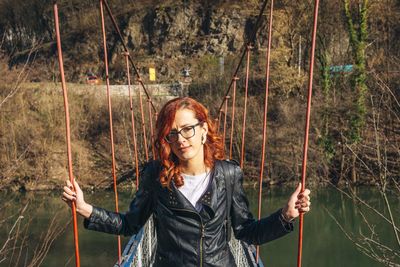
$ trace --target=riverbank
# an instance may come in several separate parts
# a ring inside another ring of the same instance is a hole
[[[0,191],[11,192],[44,192],[61,191],[67,179],[63,180],[39,179],[33,180],[26,177],[22,179],[15,179],[6,186],[2,186]],[[95,183],[79,179],[78,181],[82,189],[87,192],[104,191],[113,191],[113,181],[111,176],[106,179],[104,179]],[[286,182],[282,181],[272,181],[269,179],[263,179],[263,188],[295,188],[300,181],[291,180]],[[128,179],[126,174],[123,179],[118,179],[118,190],[129,191],[136,192],[136,181],[134,176],[130,176]],[[315,189],[332,186],[332,183],[327,179],[320,178],[318,179],[311,179],[307,178],[307,187],[311,189]],[[259,185],[258,181],[258,177],[248,177],[243,182],[243,187],[251,189],[258,189]],[[366,186],[370,186],[372,187],[377,186],[373,183],[359,183],[355,185],[355,187]],[[340,188],[346,188],[350,182],[345,182],[337,185]],[[133,169],[126,173],[128,174],[133,173]]]

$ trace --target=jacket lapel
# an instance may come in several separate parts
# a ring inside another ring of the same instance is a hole
[[[225,194],[224,191],[225,187],[224,183],[225,183],[224,175],[221,169],[220,162],[216,161],[213,169],[211,173],[211,177],[210,182],[206,190],[200,198],[199,202],[205,206],[210,218],[214,217],[219,205],[221,204],[218,200],[218,195]],[[169,207],[172,209],[190,210],[189,211],[197,212],[196,210],[189,201],[179,190],[173,182],[171,185],[171,191],[164,187],[164,199],[166,199]]]
[[[212,174],[212,179],[210,184],[206,191],[200,199],[201,203],[207,207],[207,210],[210,210],[210,216],[212,219],[215,215],[215,214],[218,209],[219,205],[221,205],[221,201],[225,196],[221,197],[221,194],[225,194],[224,191],[225,186],[224,185],[225,181],[223,172],[221,171],[220,162],[216,160]]]

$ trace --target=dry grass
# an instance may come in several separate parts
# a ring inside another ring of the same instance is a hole
[[[49,189],[61,186],[63,181],[67,178],[67,164],[65,134],[65,120],[63,102],[60,85],[55,84],[24,84],[11,101],[5,104],[0,114],[0,121],[2,126],[0,130],[0,145],[2,152],[0,156],[1,180],[0,188],[27,189]],[[71,84],[68,87],[69,106],[71,117],[71,137],[74,174],[88,185],[96,185],[101,181],[110,177],[111,161],[109,135],[109,122],[106,94],[98,92],[99,87],[76,86]],[[118,171],[132,168],[132,161],[127,144],[131,145],[130,118],[128,97],[112,96],[116,159]],[[143,158],[143,147],[139,147],[139,157]],[[138,106],[133,108],[138,111]],[[135,120],[139,122],[139,116]]]

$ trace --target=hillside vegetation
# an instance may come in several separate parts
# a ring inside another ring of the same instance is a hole
[[[369,184],[381,183],[383,178],[394,184],[398,184],[400,175],[400,120],[399,63],[400,9],[398,1],[338,1],[321,2],[316,57],[308,172],[309,180],[313,184],[330,182],[334,183]],[[48,1],[11,1],[1,0],[0,5],[1,60],[0,95],[0,189],[43,189],[59,187],[66,176],[66,153],[63,103],[59,79],[53,28],[52,7]],[[260,3],[256,1],[182,1],[112,1],[111,5],[133,58],[146,83],[148,67],[156,67],[158,82],[174,83],[183,79],[180,73],[184,66],[192,71],[188,93],[206,104],[215,118],[238,58],[254,25]],[[265,182],[272,184],[298,181],[301,170],[311,31],[313,1],[297,2],[280,0],[275,5],[268,122],[267,171]],[[110,183],[111,167],[107,103],[104,92],[82,85],[88,71],[104,77],[98,5],[96,1],[59,1],[65,65],[69,89],[73,150],[74,174],[90,187],[108,187]],[[267,38],[267,23],[264,22],[253,45],[249,93],[245,171],[249,181],[257,177],[261,158],[262,126],[265,80],[265,50]],[[129,99],[115,96],[113,100],[113,109],[118,174],[124,179],[133,175]],[[107,19],[111,81],[114,85],[126,83],[121,44]],[[239,159],[245,69],[242,65],[238,85],[233,158]],[[140,157],[143,164],[144,151],[139,130]],[[158,108],[166,99],[154,99]],[[340,69],[345,65],[351,65],[351,72]],[[227,130],[230,134],[230,119],[229,113]],[[134,110],[139,110],[136,98]],[[140,122],[140,115],[136,113],[136,121]],[[229,146],[229,134],[225,138]]]

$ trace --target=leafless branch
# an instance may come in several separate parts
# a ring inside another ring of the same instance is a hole
[[[400,267],[398,263],[394,262],[393,257],[397,258],[399,258],[398,252],[383,244],[370,237],[365,236],[361,231],[360,234],[361,238],[357,238],[348,232],[333,214],[325,207],[324,208],[325,210],[342,232],[343,232],[347,239],[354,243],[358,250],[370,258],[391,267]],[[389,252],[392,256],[392,258],[387,257]]]
[[[400,186],[398,182],[392,177],[393,178],[391,178],[393,183],[399,192],[400,194]]]
[[[348,197],[349,199],[353,199],[360,203],[378,215],[383,219],[390,224],[391,224],[391,222],[389,218],[388,218],[382,213],[362,199],[353,193],[351,195],[338,187],[328,180],[325,181],[329,184],[344,195]],[[400,231],[400,229],[396,227],[396,229],[399,233]]]
[[[19,250],[18,256],[17,257],[15,261],[15,265],[18,266],[19,261],[21,257],[22,252],[25,245],[26,241],[28,237],[28,233],[29,227],[26,227],[25,232],[25,234],[23,236]],[[26,266],[26,265],[27,264],[23,265]]]
[[[70,222],[64,225],[60,225],[55,219],[59,217],[58,214],[55,214],[46,233],[42,236],[41,241],[34,251],[34,254],[32,259],[28,266],[29,267],[40,266],[43,261],[48,253],[49,249],[50,249],[52,244],[57,238],[57,237],[63,233],[69,224]]]
[[[3,180],[3,186],[5,185],[4,180],[8,179],[7,177],[11,176],[12,172],[18,168],[25,158],[24,158],[27,153],[30,149],[31,142],[25,149],[11,165],[10,163],[11,167],[10,167],[4,171],[3,172],[2,176],[4,177]],[[0,188],[1,190],[1,186],[0,184]]]
[[[392,227],[395,235],[398,246],[400,249],[400,240],[396,225],[394,220],[392,211],[391,206],[388,200],[386,192],[387,180],[387,168],[382,161],[380,145],[380,143],[378,135],[378,126],[379,116],[377,120],[376,115],[376,113],[373,98],[371,95],[372,110],[375,138],[376,148],[379,170],[379,177],[381,185],[380,189],[381,193],[382,196],[385,202],[386,207],[388,210]],[[386,155],[386,150],[385,153]]]
[[[0,255],[3,255],[6,250],[9,243],[10,242],[15,238],[13,234],[14,230],[19,224],[20,222],[24,217],[23,215],[27,208],[29,204],[29,201],[20,212],[18,217],[11,228],[11,229],[8,234],[7,238],[2,247],[0,250]],[[4,260],[6,257],[6,255],[5,254],[1,260],[0,258],[0,262]]]
[[[1,39],[0,48],[0,52],[5,41],[6,33],[7,32],[3,32],[2,41]]]
[[[391,89],[379,76],[375,74],[374,76],[377,81],[378,81],[380,86],[382,89],[386,89],[393,98],[393,99],[399,108],[400,108],[400,103],[398,99],[396,97]]]
[[[3,105],[17,93],[20,88],[21,84],[25,81],[29,74],[29,70],[27,70],[28,66],[31,61],[32,54],[36,51],[39,44],[38,43],[34,43],[32,47],[29,51],[27,58],[21,70],[20,71],[16,80],[13,88],[8,94],[0,103],[0,109],[1,109]]]
[[[371,235],[373,238],[376,234],[373,225],[372,227],[364,213],[361,211],[359,211],[360,214],[364,222],[367,226],[369,229],[371,233]]]

